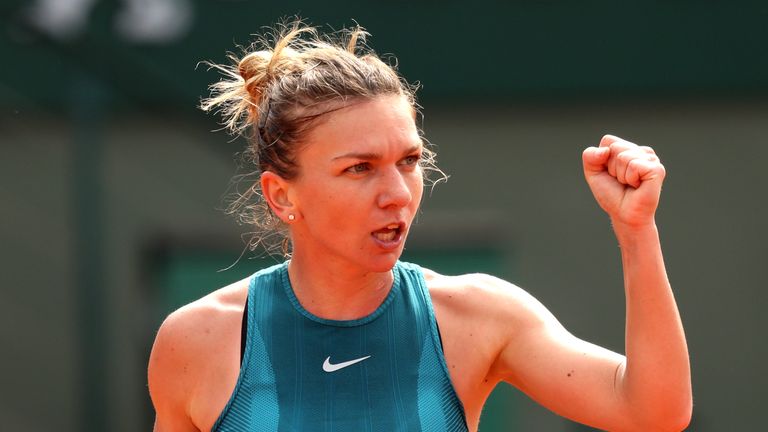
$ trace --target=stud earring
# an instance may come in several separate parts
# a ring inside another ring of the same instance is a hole
[[[288,220],[290,221],[294,221],[295,219],[295,215],[293,214],[289,214],[288,216]]]

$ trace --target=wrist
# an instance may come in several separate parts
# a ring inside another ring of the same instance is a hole
[[[658,229],[654,217],[644,223],[628,223],[612,219],[611,220],[612,226],[615,234],[620,243],[624,243],[628,241],[641,239],[650,237],[653,238],[658,238]]]

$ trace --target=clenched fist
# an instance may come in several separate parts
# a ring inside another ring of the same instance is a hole
[[[614,136],[606,135],[601,140],[598,147],[589,147],[583,151],[583,167],[585,177],[598,203],[608,214],[615,225],[619,224],[629,227],[640,227],[654,223],[654,215],[659,202],[662,184],[666,174],[665,169],[652,148],[635,144]]]

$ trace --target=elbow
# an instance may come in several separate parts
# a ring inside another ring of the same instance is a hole
[[[652,429],[654,430],[676,432],[684,431],[690,424],[692,416],[692,406],[690,403],[685,407],[680,409],[675,413],[671,413],[669,417],[664,422],[659,425],[659,429]]]
[[[670,408],[664,413],[668,416],[664,425],[665,429],[661,430],[678,431],[683,431],[688,427],[691,421],[693,409],[692,393],[690,381],[684,391],[681,391],[678,397],[668,403]]]
[[[676,418],[676,422],[671,430],[682,431],[686,429],[689,425],[691,421],[692,417],[693,405],[691,396],[687,397]]]
[[[675,379],[657,380],[650,385],[643,386],[641,393],[634,393],[634,397],[626,399],[632,426],[627,429],[634,431],[642,431],[677,432],[684,431],[691,422],[693,410],[693,395],[690,375],[681,374]]]
[[[690,397],[687,397],[660,407],[652,413],[646,413],[639,425],[635,430],[642,431],[677,432],[683,431],[689,426],[692,416],[692,401]]]

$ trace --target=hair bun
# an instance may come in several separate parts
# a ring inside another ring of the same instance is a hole
[[[251,98],[252,102],[258,105],[270,79],[269,68],[272,58],[272,53],[268,51],[259,51],[248,54],[239,61],[237,66],[237,70],[244,82],[244,86]]]

